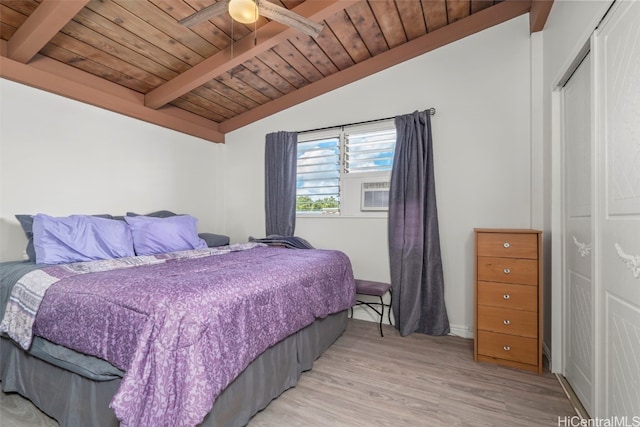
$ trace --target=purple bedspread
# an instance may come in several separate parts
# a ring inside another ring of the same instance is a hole
[[[126,372],[119,389],[110,404],[123,426],[190,426],[198,424],[210,410],[216,397],[248,364],[269,347],[320,318],[352,306],[355,301],[355,289],[351,265],[347,256],[337,251],[315,250],[296,250],[268,247],[262,247],[240,252],[194,259],[174,260],[161,264],[68,277],[48,288],[36,317],[34,333],[58,344],[105,359]]]

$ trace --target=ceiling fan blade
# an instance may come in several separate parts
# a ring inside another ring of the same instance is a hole
[[[189,16],[178,21],[177,23],[185,26],[190,27],[204,21],[227,12],[228,10],[228,5],[230,0],[221,0],[209,6],[208,6],[193,14]]]
[[[260,0],[258,4],[259,12],[262,16],[293,28],[314,38],[316,38],[324,28],[324,26],[282,7],[265,0]]]

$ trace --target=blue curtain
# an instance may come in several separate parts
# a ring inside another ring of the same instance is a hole
[[[411,114],[395,117],[397,138],[389,197],[388,230],[391,279],[393,294],[393,310],[396,321],[396,326],[403,337],[417,331],[432,335],[444,335],[449,333],[449,325],[444,298],[444,283],[440,248],[434,174],[434,167],[431,128],[431,119],[429,111],[417,112]]]
[[[266,235],[293,236],[295,229],[296,207],[296,183],[297,161],[297,132],[290,132],[280,131],[266,135],[265,158],[265,193]]]

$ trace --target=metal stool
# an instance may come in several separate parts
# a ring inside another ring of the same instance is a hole
[[[356,285],[356,294],[379,297],[380,302],[369,302],[356,299],[356,305],[366,305],[377,313],[380,317],[379,327],[381,336],[384,338],[382,326],[385,306],[389,306],[388,315],[389,324],[391,324],[391,301],[389,305],[383,303],[383,295],[389,292],[392,298],[391,284],[387,283],[356,279],[355,281]],[[353,317],[353,307],[351,307],[351,314]]]

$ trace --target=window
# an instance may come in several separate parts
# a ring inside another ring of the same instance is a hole
[[[301,142],[298,143],[297,166],[297,191],[296,212],[334,213],[339,212],[340,188],[340,137],[330,137]]]
[[[392,119],[371,124],[332,129],[308,134],[299,134],[297,165],[297,198],[296,209],[298,214],[340,214],[345,205],[345,198],[355,198],[353,206],[360,206],[361,191],[349,191],[346,184],[352,178],[364,179],[369,176],[384,174],[388,175],[392,168],[396,137],[396,131]]]
[[[396,129],[390,129],[361,133],[345,134],[345,172],[350,173],[375,172],[390,171],[392,167],[396,140]]]

